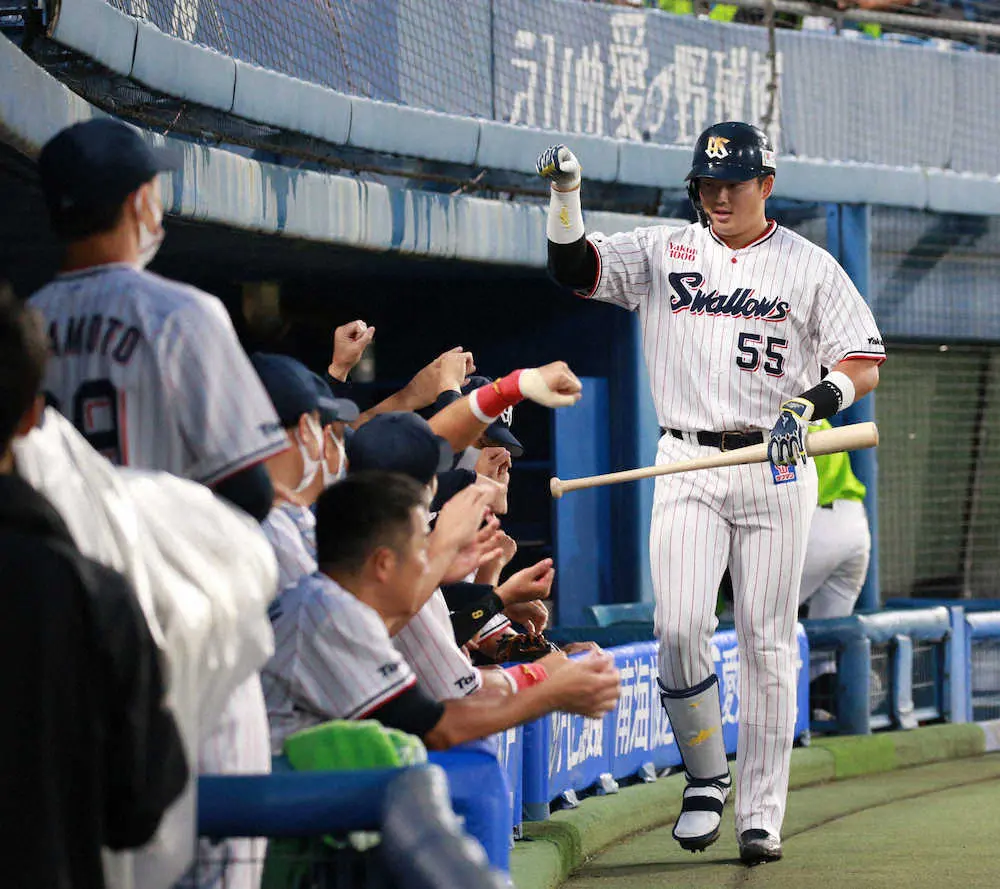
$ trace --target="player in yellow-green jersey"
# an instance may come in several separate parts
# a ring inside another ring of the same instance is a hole
[[[865,580],[870,556],[871,540],[864,502],[866,488],[854,475],[847,452],[814,457],[818,479],[818,508],[813,515],[800,589],[800,604],[808,604],[809,619],[843,617],[851,615]],[[835,671],[835,660],[831,655],[812,659],[809,678],[813,681]],[[810,432],[832,428],[827,419],[811,426]]]

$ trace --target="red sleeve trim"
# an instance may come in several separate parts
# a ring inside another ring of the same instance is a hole
[[[478,638],[480,642],[488,640],[505,631],[512,626],[509,619],[506,619],[503,623],[486,635],[482,635]]]
[[[885,362],[887,358],[885,353],[851,352],[842,357],[841,361],[856,360],[875,360],[878,366]]]
[[[574,291],[583,299],[589,299],[593,297],[600,285],[603,272],[603,267],[600,254],[595,244],[588,238],[587,243],[588,247],[593,251],[597,264],[597,274],[593,285],[589,292],[585,293],[581,290]]]

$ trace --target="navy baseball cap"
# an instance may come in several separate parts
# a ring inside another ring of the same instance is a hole
[[[47,204],[52,212],[61,212],[119,203],[141,186],[151,181],[161,172],[177,167],[165,151],[148,146],[135,129],[113,118],[99,118],[75,124],[60,131],[43,146],[39,158],[39,173]]]
[[[511,432],[513,408],[508,407],[484,432],[486,438],[503,446],[509,451],[512,457],[522,457],[525,448]],[[462,394],[466,395],[474,390],[493,383],[493,379],[485,376],[475,375],[470,377],[467,384],[462,387]]]
[[[354,435],[347,439],[346,446],[349,473],[370,470],[382,470],[405,474],[426,486],[437,473],[451,469],[454,455],[450,443],[435,434],[426,420],[414,413],[406,412],[391,412],[378,415],[355,431]]]
[[[348,399],[340,399],[335,397],[327,381],[317,374],[310,371],[320,401],[319,412],[321,425],[325,427],[334,422],[340,422],[349,423],[354,421],[360,416],[360,410],[354,402]]]
[[[334,399],[318,392],[313,379],[314,374],[300,362],[288,356],[265,353],[253,353],[251,360],[274,406],[283,427],[287,429],[297,425],[301,414],[332,409]]]

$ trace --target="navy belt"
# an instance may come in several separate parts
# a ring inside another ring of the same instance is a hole
[[[695,436],[698,444],[702,446],[716,448],[722,451],[728,451],[763,443],[765,435],[761,432],[751,432],[747,433],[737,432],[717,432],[700,431],[688,434]],[[675,438],[685,440],[685,434],[677,429],[660,427],[661,435],[671,434]]]

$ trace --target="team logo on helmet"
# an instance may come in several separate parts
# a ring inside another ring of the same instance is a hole
[[[723,159],[729,156],[730,153],[726,146],[731,140],[729,138],[718,136],[709,136],[707,142],[705,153],[707,157],[715,159]]]

